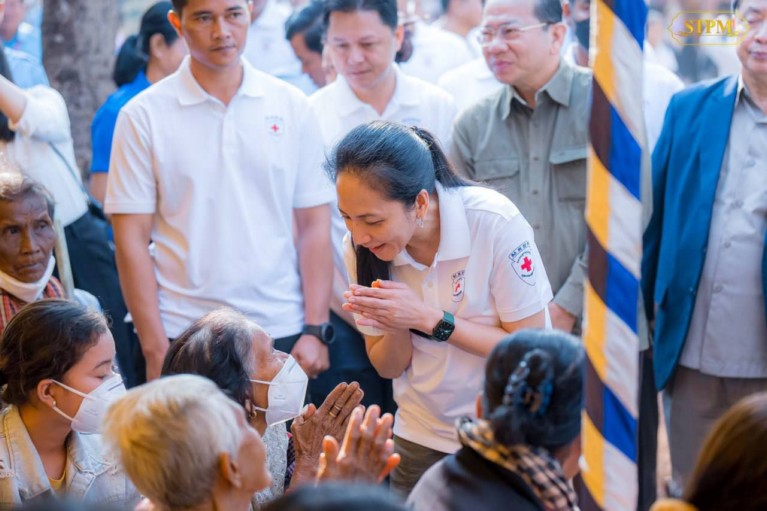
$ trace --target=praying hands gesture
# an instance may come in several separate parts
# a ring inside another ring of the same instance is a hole
[[[293,421],[291,428],[296,456],[296,466],[291,487],[314,481],[322,450],[324,436],[329,435],[338,441],[342,441],[353,410],[358,406],[362,399],[364,394],[357,381],[350,384],[341,383],[331,392],[319,408],[312,404],[307,405],[305,411]]]
[[[323,452],[320,458],[318,481],[335,480],[374,483],[379,483],[400,463],[400,455],[394,453],[394,444],[392,438],[393,416],[387,413],[380,417],[380,407],[372,404],[364,415],[360,407],[353,410],[341,448],[336,439],[327,435],[323,442]]]
[[[371,287],[356,285],[351,285],[349,291],[344,293],[347,303],[343,304],[343,310],[362,316],[357,321],[360,326],[374,327],[389,333],[414,329],[429,333],[442,318],[443,312],[435,308],[427,306],[406,284],[388,280],[376,280]]]

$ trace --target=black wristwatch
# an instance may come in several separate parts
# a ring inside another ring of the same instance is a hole
[[[318,325],[304,325],[302,332],[302,334],[311,335],[317,337],[323,344],[328,345],[332,344],[335,340],[335,330],[332,324],[328,322]]]
[[[453,314],[443,310],[443,318],[437,323],[432,332],[432,340],[440,342],[447,342],[455,328],[455,320]]]

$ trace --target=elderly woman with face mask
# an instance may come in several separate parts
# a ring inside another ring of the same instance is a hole
[[[234,401],[242,407],[250,423],[263,438],[266,448],[266,459],[272,478],[271,486],[253,496],[253,504],[255,508],[282,494],[288,485],[292,487],[315,480],[325,435],[330,435],[340,444],[353,412],[364,396],[357,383],[338,385],[318,409],[312,403],[304,409],[308,378],[292,356],[274,349],[272,339],[257,325],[238,312],[230,309],[222,309],[209,313],[189,327],[169,348],[162,370],[162,376],[186,373],[198,374],[210,378]],[[384,468],[372,463],[358,468],[363,472],[370,470],[377,475]],[[292,426],[291,450],[285,424],[290,419],[294,419]]]
[[[126,471],[147,500],[140,509],[170,511],[244,511],[252,509],[252,494],[267,489],[273,482],[274,475],[269,470],[267,449],[247,413],[211,381],[198,375],[183,374],[165,377],[131,390],[111,407],[104,422],[104,435],[121,460]],[[369,410],[363,420],[361,411],[358,407],[352,414],[341,451],[333,439],[325,439],[323,463],[318,478],[323,479],[346,475],[347,479],[360,480],[361,466],[355,462],[382,454],[378,459],[386,459],[386,453],[394,449],[391,440],[391,418],[380,420]],[[378,474],[385,477],[386,469]],[[350,476],[351,471],[357,472],[357,476]]]
[[[52,197],[44,187],[31,178],[17,174],[3,173],[0,177],[0,301],[0,334],[19,309],[28,303],[45,298],[63,298],[65,294],[62,285],[53,274],[55,262],[52,252],[57,239],[53,226],[54,207]],[[80,302],[98,309],[98,303],[92,295],[77,289],[73,298]]]
[[[99,432],[101,419],[109,404],[126,391],[120,376],[114,373],[115,351],[114,341],[103,316],[76,303],[63,300],[41,300],[28,305],[19,311],[7,325],[0,340],[0,385],[2,389],[0,409],[0,510],[54,497],[92,504],[107,504],[118,507],[136,505],[139,495],[114,459],[103,454]]]

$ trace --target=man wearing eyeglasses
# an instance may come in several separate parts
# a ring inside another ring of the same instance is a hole
[[[458,171],[470,178],[485,182],[502,192],[514,202],[534,229],[537,243],[555,295],[548,308],[553,326],[569,332],[577,328],[582,309],[586,261],[583,255],[586,239],[586,226],[584,215],[586,192],[586,165],[591,78],[590,70],[563,61],[560,56],[566,32],[560,0],[488,0],[479,33],[483,54],[495,77],[506,86],[462,112],[455,124],[452,138],[451,157]]]

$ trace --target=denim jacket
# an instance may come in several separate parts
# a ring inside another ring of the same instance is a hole
[[[140,496],[118,463],[112,458],[102,453],[100,435],[81,434],[73,431],[70,435],[67,448],[67,459],[63,491],[69,499],[95,504],[112,504],[116,506],[134,506],[139,502]],[[0,510],[26,502],[55,498],[41,460],[16,407],[9,406],[0,412],[1,427],[0,434]]]

